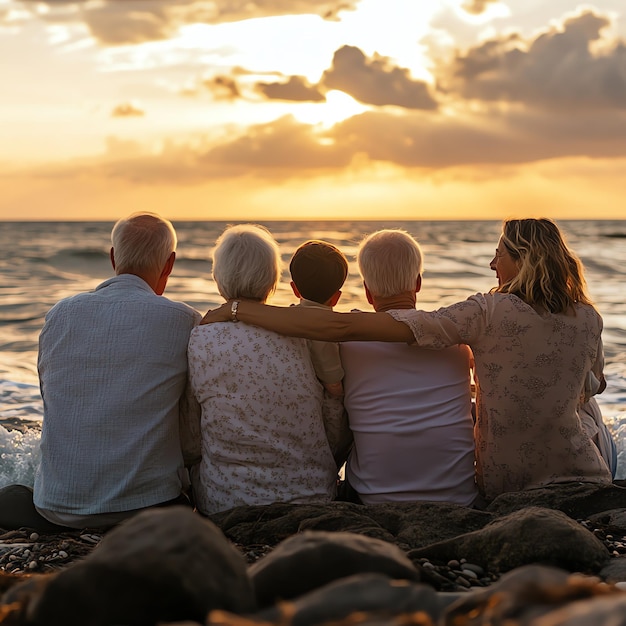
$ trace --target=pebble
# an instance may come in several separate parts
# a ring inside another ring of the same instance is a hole
[[[57,570],[86,555],[101,541],[102,535],[85,532],[59,536],[46,536],[40,537],[39,533],[26,531],[14,531],[3,535],[0,541],[0,570],[17,574],[36,570],[44,572]],[[480,565],[470,562],[465,558],[451,559],[441,564],[422,557],[418,562],[426,571],[430,582],[438,591],[451,592],[465,592],[477,587],[486,587],[499,579],[500,573],[487,571]],[[626,553],[626,536],[619,536],[612,527],[610,531],[598,528],[588,520],[577,520],[581,525],[586,528],[605,544],[613,557],[623,558]],[[273,546],[262,544],[246,545],[235,544],[250,564],[272,551]],[[626,591],[626,582],[617,585]]]
[[[484,570],[481,566],[466,562],[466,563],[463,564],[462,569],[464,570],[468,570],[474,573],[479,577],[484,575]]]

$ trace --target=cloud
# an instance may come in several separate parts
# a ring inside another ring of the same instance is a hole
[[[360,102],[379,106],[394,105],[411,109],[433,110],[437,108],[437,102],[430,93],[430,89],[426,82],[411,79],[408,69],[393,66],[389,59],[377,55],[369,60],[359,48],[345,45],[335,52],[331,68],[325,71],[320,82],[326,89],[338,89],[350,95]]]
[[[600,117],[592,114],[583,117],[555,116],[550,113],[511,112],[499,114],[493,112],[488,116],[461,116],[449,117],[418,114],[395,116],[382,112],[367,112],[343,122],[334,128],[331,134],[337,146],[350,146],[350,152],[367,155],[368,159],[409,167],[444,168],[462,165],[517,164],[571,156],[585,156],[593,158],[626,156],[626,112],[618,112]]]
[[[226,166],[237,172],[252,173],[250,169],[259,172],[281,171],[285,172],[314,169],[339,168],[347,167],[353,155],[349,147],[339,146],[323,135],[317,135],[312,126],[298,123],[292,116],[286,116],[270,123],[247,128],[245,134],[228,143],[210,149],[200,160],[206,164]]]
[[[286,82],[280,83],[279,82],[269,83],[260,82],[255,85],[255,89],[269,99],[279,100],[307,102],[322,102],[326,100],[325,96],[320,90],[318,86],[310,84],[305,77],[299,76],[290,76]]]
[[[481,14],[487,10],[489,4],[494,4],[499,3],[500,0],[468,0],[462,4],[462,8],[469,13],[476,15]]]
[[[146,113],[141,109],[134,103],[130,102],[118,104],[112,111],[110,116],[118,118],[137,117],[143,117]]]
[[[565,19],[562,24],[545,30],[532,39],[525,39],[517,33],[491,39],[457,55],[449,69],[440,67],[441,83],[453,93],[469,99],[519,103],[524,105],[573,113],[591,108],[610,108],[623,109],[626,105],[626,46],[624,41],[610,41],[605,33],[611,23],[609,18],[588,9]]]
[[[139,182],[158,180],[185,180],[191,182],[242,177],[275,180],[312,177],[324,172],[346,172],[353,168],[373,163],[434,172],[458,167],[481,166],[487,177],[497,168],[575,157],[594,159],[626,158],[626,111],[600,116],[589,114],[584,117],[556,116],[548,112],[521,111],[451,116],[414,110],[401,115],[387,111],[370,111],[348,119],[323,132],[314,126],[299,123],[290,115],[271,122],[250,127],[216,145],[166,142],[158,154],[109,160],[104,169],[109,176]]]
[[[215,100],[224,100],[231,101],[241,97],[241,92],[237,81],[232,77],[224,75],[218,75],[209,79],[205,79],[202,83],[203,86],[210,91]]]
[[[33,9],[41,5],[47,5],[52,11],[46,15],[37,14],[42,19],[51,20],[63,18],[73,21],[84,21],[94,38],[106,45],[135,44],[166,39],[175,35],[181,26],[197,23],[216,24],[254,18],[287,15],[314,14],[328,20],[337,20],[341,11],[354,9],[360,0],[216,0],[212,1],[202,0],[104,0],[92,3],[79,0],[22,0],[25,6],[31,5]],[[70,13],[65,11],[59,16],[54,16],[54,8],[80,7],[80,11]]]

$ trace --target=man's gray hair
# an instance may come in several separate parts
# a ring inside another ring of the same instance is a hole
[[[242,298],[264,302],[275,289],[282,273],[281,257],[279,247],[269,231],[262,226],[249,224],[229,226],[217,240],[213,256],[213,277],[220,293],[225,299]]]
[[[385,229],[370,234],[361,242],[357,255],[357,261],[360,273],[370,292],[373,296],[382,297],[394,296],[407,291],[415,290],[417,278],[422,274],[423,258],[421,249],[417,241],[405,231],[397,229]]]
[[[173,225],[167,220],[153,213],[139,212],[119,220],[112,229],[111,240],[114,252],[116,274],[133,273],[158,272],[162,270],[172,252],[176,251],[177,237]]]

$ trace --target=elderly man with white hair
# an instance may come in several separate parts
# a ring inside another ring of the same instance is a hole
[[[245,323],[219,323],[196,327],[191,334],[188,351],[190,378],[194,393],[201,406],[202,461],[192,474],[193,491],[198,511],[206,515],[243,505],[261,505],[276,502],[307,503],[332,501],[336,491],[337,469],[326,435],[323,419],[323,387],[315,375],[306,340],[286,337]],[[237,322],[237,309],[241,301],[264,302],[275,289],[281,274],[281,258],[277,243],[266,229],[260,226],[245,224],[228,228],[218,239],[213,256],[213,277],[223,298],[231,301],[231,322]]]
[[[10,485],[0,491],[0,527],[7,529],[28,526],[44,532],[85,527],[108,528],[147,508],[189,502],[184,493],[190,485],[186,467],[198,461],[199,407],[187,393],[187,346],[190,333],[201,317],[191,306],[162,297],[175,262],[177,239],[172,223],[153,213],[137,213],[118,221],[112,229],[110,259],[116,275],[90,291],[61,300],[47,314],[39,341],[38,369],[44,408],[41,441],[41,461],[32,490],[23,485]]]
[[[354,446],[346,466],[346,483],[347,499],[355,499],[367,504],[400,501],[438,501],[471,506],[477,495],[474,474],[474,449],[470,386],[470,350],[465,346],[455,346],[440,350],[421,349],[413,345],[367,341],[341,343],[341,357],[344,369],[345,404],[354,438]],[[357,259],[368,302],[378,311],[415,308],[422,281],[422,251],[414,238],[402,230],[382,230],[365,237],[359,248]]]

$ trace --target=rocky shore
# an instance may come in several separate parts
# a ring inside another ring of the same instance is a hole
[[[316,624],[414,624],[421,626],[501,625],[574,626],[626,626],[626,510],[626,489],[622,483],[607,487],[576,483],[501,495],[484,510],[434,503],[292,505],[279,503],[262,507],[240,507],[205,519],[185,508],[161,509],[142,514],[104,534],[89,529],[57,535],[41,535],[29,529],[0,533],[0,625],[31,626],[121,626],[163,624],[285,625],[304,626]]]

